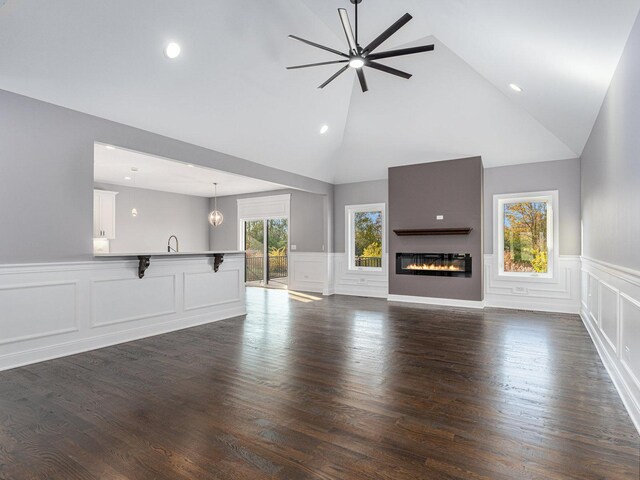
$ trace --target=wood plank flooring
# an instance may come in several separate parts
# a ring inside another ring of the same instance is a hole
[[[107,479],[111,480],[300,479],[639,479],[640,442],[630,420],[578,316],[495,310],[477,311],[389,304],[384,300],[338,296],[323,298],[276,290],[248,289],[249,312],[247,316],[0,373],[0,478],[4,480],[46,480]]]

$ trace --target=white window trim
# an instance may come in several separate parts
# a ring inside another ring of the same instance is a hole
[[[287,219],[289,232],[288,237],[288,251],[290,254],[291,232],[290,207],[291,198],[290,194],[259,197],[253,197],[237,200],[237,229],[238,249],[244,251],[245,247],[245,240],[244,221],[255,221],[276,218],[282,218]]]
[[[374,204],[345,205],[345,251],[348,257],[348,270],[362,272],[383,272],[385,267],[384,262],[386,247],[386,207],[385,203],[378,203]],[[356,267],[354,261],[355,255],[354,246],[355,230],[354,214],[361,212],[370,212],[373,211],[382,211],[382,268],[368,267]]]
[[[494,267],[499,277],[508,278],[514,280],[538,281],[542,282],[557,281],[558,273],[557,268],[559,260],[559,227],[558,190],[546,191],[506,194],[497,194],[493,196],[494,227],[493,246]],[[552,234],[548,239],[548,272],[543,274],[534,272],[504,272],[504,257],[502,253],[504,249],[504,233],[503,224],[505,203],[512,203],[516,200],[525,202],[530,201],[545,201],[549,203],[550,208],[547,221],[552,230]]]

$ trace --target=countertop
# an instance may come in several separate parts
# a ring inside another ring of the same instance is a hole
[[[116,253],[94,254],[94,258],[124,258],[144,256],[161,257],[195,256],[212,256],[218,254],[230,255],[235,254],[244,254],[244,251],[226,250],[219,250],[215,251],[187,252],[144,252],[122,253]]]

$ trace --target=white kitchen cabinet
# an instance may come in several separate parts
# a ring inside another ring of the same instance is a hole
[[[118,192],[99,190],[94,190],[94,209],[93,234],[94,238],[98,238],[115,239],[116,233],[116,196]]]

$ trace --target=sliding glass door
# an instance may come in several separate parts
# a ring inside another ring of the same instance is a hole
[[[285,217],[259,220],[244,220],[244,246],[246,254],[246,268],[245,277],[247,284],[255,286],[263,286],[286,287],[288,283],[288,221]]]

